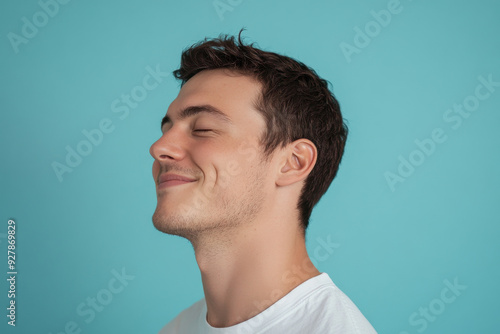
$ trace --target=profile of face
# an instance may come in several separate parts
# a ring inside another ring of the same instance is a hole
[[[195,75],[183,85],[176,99],[172,102],[162,123],[162,136],[150,147],[150,154],[154,157],[153,176],[156,184],[157,206],[153,216],[154,226],[160,231],[193,239],[205,231],[221,231],[248,224],[259,215],[269,193],[274,185],[270,170],[271,161],[264,158],[260,139],[265,129],[265,122],[262,116],[254,107],[254,103],[259,96],[261,89],[260,83],[250,77],[238,74],[222,69],[205,70]]]

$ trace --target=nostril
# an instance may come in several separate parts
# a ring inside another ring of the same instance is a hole
[[[176,152],[161,152],[158,156],[158,160],[176,160],[180,159],[180,155],[175,153]]]

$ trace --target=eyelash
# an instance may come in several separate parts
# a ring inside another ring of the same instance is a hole
[[[211,136],[214,131],[215,130],[209,129],[199,128],[201,129],[194,129],[192,132],[194,136],[203,137]]]

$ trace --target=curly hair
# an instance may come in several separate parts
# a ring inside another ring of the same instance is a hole
[[[246,44],[241,40],[242,29],[238,36],[221,35],[217,38],[211,39],[206,38],[183,51],[180,68],[172,73],[184,85],[188,80],[201,71],[212,69],[228,69],[257,79],[262,85],[262,92],[255,106],[265,119],[267,126],[261,141],[265,156],[269,156],[278,146],[282,147],[300,138],[306,138],[313,142],[317,149],[317,162],[306,179],[297,204],[303,229],[307,229],[312,210],[329,187],[337,173],[343,154],[348,131],[341,114],[339,103],[329,89],[327,81],[319,77],[315,71],[301,62],[286,56],[261,50],[252,44]]]

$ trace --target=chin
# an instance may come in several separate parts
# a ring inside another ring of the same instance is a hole
[[[160,212],[156,210],[152,217],[153,224],[158,231],[168,234],[172,235],[176,235],[191,240],[196,233],[196,229],[193,226],[193,221],[189,221],[185,216],[176,215],[174,214],[167,214]]]

